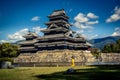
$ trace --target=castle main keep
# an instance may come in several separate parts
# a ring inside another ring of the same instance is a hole
[[[70,65],[71,57],[74,57],[77,64],[81,64],[81,62],[93,61],[92,60],[93,56],[90,53],[88,54],[85,53],[85,50],[87,50],[91,47],[87,42],[84,37],[83,37],[80,35],[74,35],[75,33],[72,29],[71,31],[71,27],[72,25],[68,22],[69,18],[66,14],[64,10],[65,9],[60,10],[54,10],[52,14],[48,15],[49,21],[44,24],[48,27],[46,29],[42,30],[41,30],[44,34],[43,36],[39,36],[35,33],[34,32],[30,32],[27,34],[23,36],[26,40],[19,42],[20,48],[19,47],[20,55],[16,58],[15,58],[14,62],[23,64],[28,63],[37,63],[39,65],[45,65],[49,64],[58,65],[64,65],[65,62],[68,66],[69,63]],[[87,56],[91,57],[91,59],[86,58]]]

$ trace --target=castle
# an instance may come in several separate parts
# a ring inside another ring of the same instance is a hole
[[[69,65],[72,56],[73,58],[74,56],[76,64],[81,64],[81,62],[83,62],[90,61],[90,57],[88,60],[86,57],[86,56],[90,56],[92,61],[92,57],[93,58],[91,54],[85,54],[84,51],[89,49],[91,47],[87,42],[83,36],[79,35],[74,36],[75,32],[71,30],[71,25],[68,20],[69,18],[66,14],[63,8],[62,10],[61,10],[54,10],[52,14],[50,15],[49,16],[48,14],[49,22],[45,23],[47,26],[47,28],[43,30],[41,30],[44,34],[44,36],[39,36],[35,33],[34,32],[30,32],[27,34],[23,36],[27,40],[20,42],[19,41],[20,49],[19,47],[20,55],[16,58],[15,58],[14,62],[23,64],[28,63],[38,63],[35,65],[48,65],[48,63],[52,65],[65,65],[65,64]]]

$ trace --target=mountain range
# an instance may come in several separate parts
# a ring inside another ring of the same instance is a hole
[[[113,43],[117,43],[116,42],[119,38],[120,40],[120,36],[107,36],[109,37],[100,38],[88,40],[89,43],[93,45],[94,48],[103,49],[105,45]]]

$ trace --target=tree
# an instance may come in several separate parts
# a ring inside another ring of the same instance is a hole
[[[91,51],[92,55],[95,56],[96,60],[97,59],[99,58],[100,50],[96,48],[92,48]]]
[[[0,58],[9,58],[16,57],[18,54],[18,46],[13,44],[7,43],[2,43],[4,44],[0,44]]]
[[[102,52],[107,53],[120,53],[120,40],[117,41],[117,42],[113,44],[109,44],[105,45],[102,51]]]

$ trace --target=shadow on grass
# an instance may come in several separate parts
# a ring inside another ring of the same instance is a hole
[[[92,69],[94,68],[90,69],[76,69],[76,72],[73,74],[66,74],[64,70],[64,72],[56,72],[51,74],[41,75],[37,75],[34,77],[40,78],[38,79],[51,80],[120,80],[120,67],[119,69],[120,66],[112,66],[114,65],[110,66],[111,65],[107,66],[96,66],[96,68]]]

